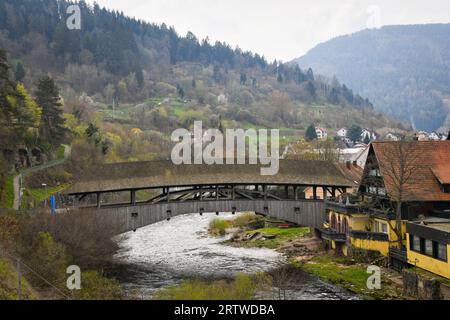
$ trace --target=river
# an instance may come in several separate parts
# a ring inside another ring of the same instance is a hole
[[[164,287],[179,283],[184,279],[194,278],[217,279],[232,278],[236,273],[241,272],[253,273],[259,271],[268,271],[274,268],[286,259],[281,254],[273,250],[256,248],[237,248],[221,244],[227,237],[210,237],[207,233],[209,222],[216,217],[215,214],[191,214],[174,217],[170,220],[157,223],[124,235],[118,240],[120,250],[115,257],[113,266],[109,272],[121,282],[127,292],[131,292],[136,296],[143,299],[148,298],[157,290]],[[293,289],[287,291],[286,299],[308,300],[339,299],[358,299],[355,295],[339,288],[323,282],[305,273]],[[259,297],[266,299],[276,298],[277,294],[267,293]],[[221,214],[221,218],[232,218],[231,214]]]

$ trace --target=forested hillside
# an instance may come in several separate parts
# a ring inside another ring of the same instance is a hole
[[[448,101],[450,94],[450,24],[391,26],[375,30],[366,30],[352,35],[339,37],[319,45],[302,57],[296,60],[301,67],[312,67],[315,71],[330,76],[335,75],[355,90],[370,99],[374,104],[375,109],[392,115],[400,119],[410,121],[417,129],[436,130],[444,125],[446,118],[450,113],[450,105]],[[450,116],[447,120],[447,127],[450,122]]]
[[[113,99],[120,102],[139,102],[148,98],[173,93],[183,97],[190,94],[200,98],[200,102],[210,103],[215,93],[215,99],[222,93],[230,96],[230,102],[244,107],[265,97],[276,89],[287,92],[291,99],[307,103],[317,102],[353,106],[359,108],[371,108],[371,103],[344,86],[334,84],[315,76],[312,70],[304,70],[274,61],[269,63],[260,55],[235,49],[224,43],[218,42],[211,45],[207,39],[199,40],[191,32],[182,38],[173,28],[151,24],[126,17],[123,13],[108,11],[95,4],[92,8],[83,2],[79,4],[81,8],[82,30],[69,30],[66,26],[66,8],[71,2],[55,0],[1,0],[0,5],[0,46],[8,51],[15,64],[15,72],[18,80],[29,84],[39,73],[48,72],[58,75],[58,81],[65,89],[69,88],[78,93],[83,92],[111,105]],[[197,80],[202,80],[197,90],[192,90]],[[217,93],[204,90],[212,87],[216,88]],[[23,64],[29,72],[24,73]]]
[[[52,170],[52,176],[29,178],[25,182],[31,190],[27,194],[39,200],[32,188],[40,188],[44,179],[50,187],[59,188],[69,183],[71,178],[84,173],[96,162],[107,162],[150,160],[169,157],[172,144],[170,134],[175,128],[190,128],[195,120],[202,120],[204,127],[227,128],[280,128],[282,137],[281,149],[289,142],[300,138],[311,124],[325,126],[331,133],[341,127],[356,125],[372,129],[385,128],[402,128],[403,125],[375,111],[370,101],[353,92],[349,87],[316,74],[311,70],[275,61],[269,62],[262,56],[235,48],[221,42],[210,44],[208,39],[199,40],[191,33],[181,36],[165,25],[155,25],[129,18],[123,14],[80,2],[81,16],[81,30],[69,30],[66,25],[67,16],[66,9],[72,2],[60,0],[0,0],[0,46],[6,53],[1,52],[0,120],[8,125],[0,129],[0,177],[0,202],[11,203],[13,174],[33,162],[41,163],[48,159],[65,157],[62,142],[72,147],[72,155],[64,170]]]

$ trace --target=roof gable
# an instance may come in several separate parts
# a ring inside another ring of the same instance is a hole
[[[402,196],[403,201],[450,201],[450,193],[443,192],[440,181],[450,181],[450,141],[418,141],[398,142],[390,141],[388,142],[373,142],[372,147],[374,152],[389,195],[395,198],[399,191],[398,183],[400,175],[402,171],[407,173],[408,177],[403,187]],[[402,144],[407,145],[403,150],[399,149]],[[401,171],[402,163],[405,169]],[[401,155],[408,152],[408,155]]]

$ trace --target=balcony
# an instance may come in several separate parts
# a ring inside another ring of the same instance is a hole
[[[349,214],[354,214],[359,213],[359,206],[356,204],[348,202],[346,203],[341,202],[337,202],[333,200],[326,200],[325,203],[326,209],[336,211],[334,212]]]
[[[389,238],[388,234],[383,233],[371,232],[359,230],[353,230],[349,233],[352,238],[366,240],[380,241],[384,241],[388,242]]]
[[[321,230],[322,235],[322,239],[331,241],[340,242],[346,242],[347,238],[347,235],[344,233],[339,233],[333,230],[329,229],[327,230]]]

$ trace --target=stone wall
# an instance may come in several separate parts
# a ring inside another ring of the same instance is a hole
[[[406,295],[422,300],[446,300],[450,299],[450,287],[442,283],[435,279],[426,277],[415,273],[414,271],[408,270],[403,270],[403,275],[404,291]]]

